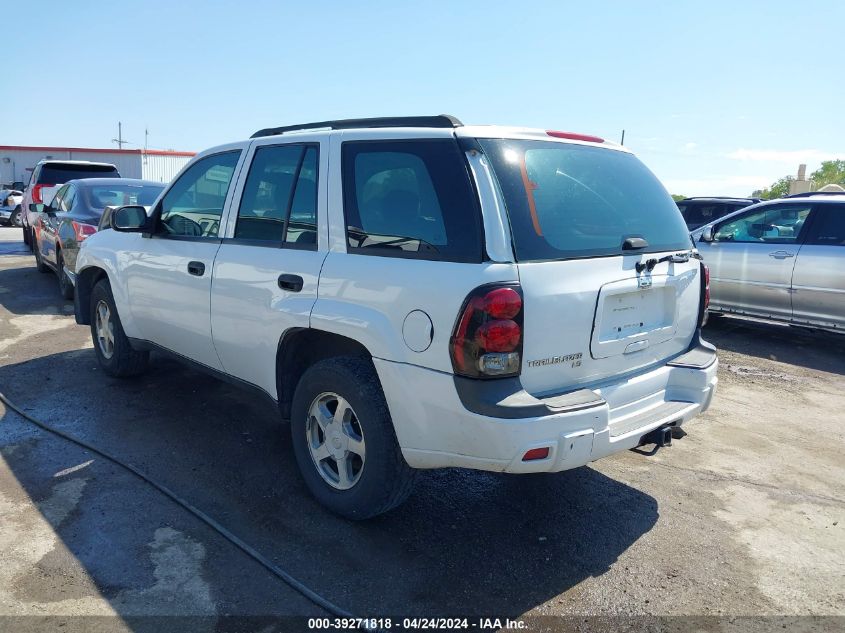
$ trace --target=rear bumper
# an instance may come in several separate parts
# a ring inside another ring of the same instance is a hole
[[[563,396],[525,404],[525,417],[497,417],[468,409],[460,396],[452,375],[415,366],[374,359],[385,393],[401,448],[406,461],[414,468],[460,467],[512,473],[555,472],[577,467],[619,451],[636,447],[648,431],[667,425],[681,426],[709,407],[716,387],[718,362],[713,353],[707,366],[668,365],[589,391],[593,398],[587,398],[583,389],[575,400],[567,402]],[[549,448],[549,455],[545,459],[523,462],[522,456],[532,448]]]
[[[0,220],[3,221],[8,221],[11,217],[11,215],[13,211],[13,209],[4,208],[0,208]]]

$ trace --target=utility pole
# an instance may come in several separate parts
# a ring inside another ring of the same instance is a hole
[[[117,142],[119,149],[123,149],[123,145],[127,142],[122,139],[122,124],[119,120],[118,125],[118,138],[112,140],[112,142]]]

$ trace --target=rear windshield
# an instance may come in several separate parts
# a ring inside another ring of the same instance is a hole
[[[735,203],[730,204],[724,203],[682,202],[678,202],[678,206],[689,229],[694,229],[711,222],[748,205],[747,204]]]
[[[113,186],[99,185],[91,187],[86,187],[85,195],[90,208],[101,210],[107,206],[139,205],[148,206],[152,205],[163,189],[165,185],[117,185]]]
[[[75,165],[47,164],[42,167],[37,184],[62,184],[70,180],[90,178],[119,178],[120,175],[114,166],[92,165]]]
[[[499,139],[481,139],[480,143],[491,162],[507,206],[517,261],[537,261],[619,255],[623,253],[623,243],[627,238],[638,237],[647,240],[648,247],[625,253],[689,249],[691,244],[688,230],[675,203],[657,179],[637,158],[626,152],[558,142]]]

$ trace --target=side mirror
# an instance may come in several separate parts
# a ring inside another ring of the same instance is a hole
[[[144,232],[148,224],[148,218],[145,207],[138,205],[126,205],[118,208],[113,211],[111,218],[111,226],[115,231],[126,232]]]
[[[45,205],[44,204],[36,203],[30,203],[29,206],[29,211],[32,213],[36,214],[41,213],[44,209]]]
[[[714,230],[712,226],[708,226],[702,233],[699,240],[703,242],[714,242]]]

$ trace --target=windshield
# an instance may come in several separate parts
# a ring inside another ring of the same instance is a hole
[[[694,229],[718,219],[748,205],[738,204],[712,203],[700,203],[678,202],[678,206],[687,225],[690,230]]]
[[[89,207],[95,209],[102,209],[108,206],[139,205],[148,206],[152,205],[165,186],[163,185],[117,185],[111,186],[103,185],[86,188],[86,195]]]
[[[120,175],[115,167],[109,165],[45,164],[42,168],[38,180],[38,184],[62,184],[70,180],[92,178],[119,178]]]
[[[626,152],[560,142],[499,139],[479,139],[485,154],[489,157],[503,194],[510,220],[517,261],[535,261],[619,255],[623,253],[623,244],[627,238],[640,237],[649,245],[632,253],[687,249],[691,246],[688,230],[675,203],[654,175],[634,156]]]

